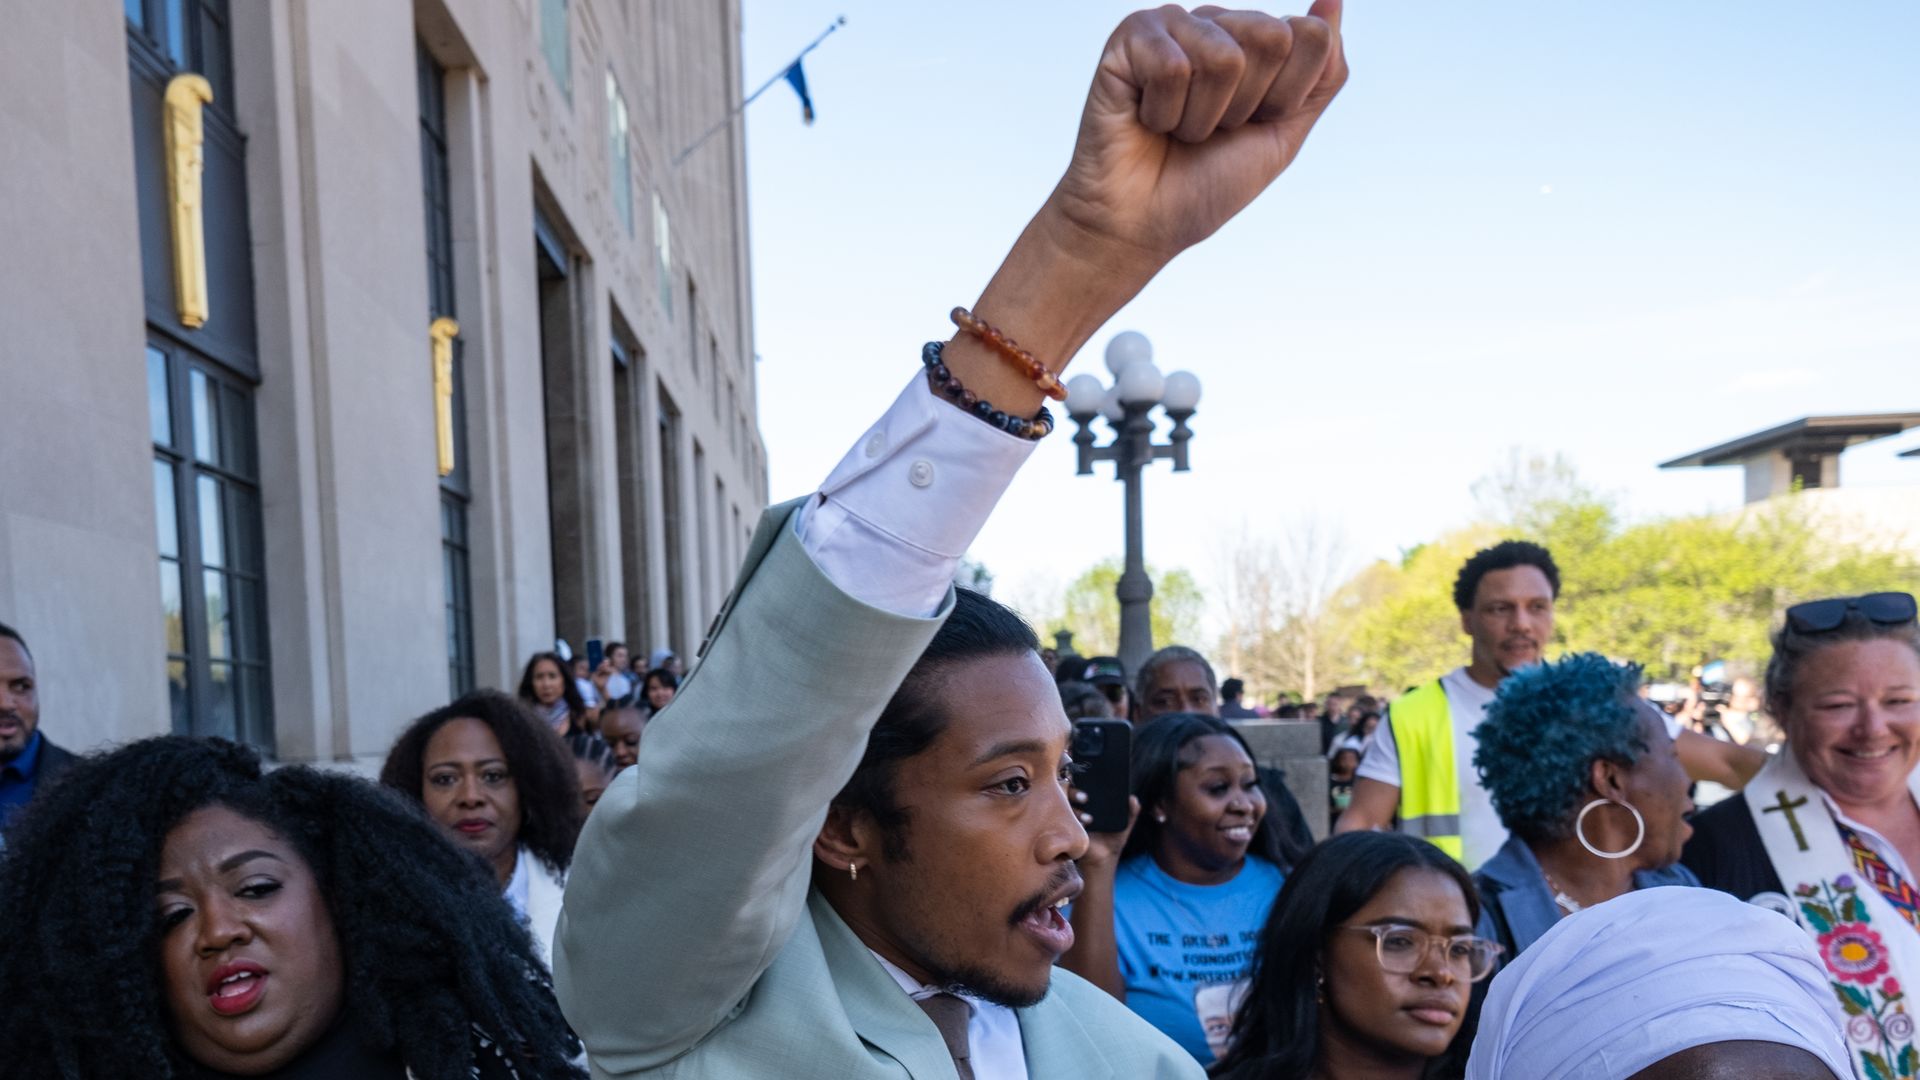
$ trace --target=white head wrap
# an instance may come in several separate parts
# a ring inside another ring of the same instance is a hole
[[[1779,1043],[1801,1048],[1823,1061],[1839,1079],[1854,1077],[1837,1004],[1814,946],[1798,925],[1776,912],[1747,904],[1714,889],[1664,886],[1633,892],[1564,918],[1495,977],[1485,1001],[1466,1080],[1615,1080],[1635,1073],[1681,1051],[1709,1043],[1744,1040]]]

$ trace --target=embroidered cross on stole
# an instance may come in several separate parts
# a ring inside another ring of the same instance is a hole
[[[1920,896],[1857,837],[1839,825],[1821,793],[1806,776],[1789,750],[1782,750],[1748,786],[1747,807],[1771,865],[1792,896],[1782,898],[1813,941],[1845,1018],[1844,1031],[1860,1076],[1869,1080],[1920,1080],[1920,1048],[1915,1045],[1916,1023],[1903,984],[1920,978]]]

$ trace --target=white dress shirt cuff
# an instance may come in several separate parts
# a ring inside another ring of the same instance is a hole
[[[916,374],[885,414],[860,437],[803,510],[797,527],[804,548],[827,577],[850,595],[877,608],[921,618],[937,611],[964,555],[1035,444],[996,429],[933,395],[924,374]]]

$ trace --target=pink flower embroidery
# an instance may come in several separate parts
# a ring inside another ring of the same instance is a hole
[[[1889,971],[1889,959],[1882,937],[1863,923],[1845,923],[1818,937],[1818,943],[1826,966],[1839,979],[1870,986]]]
[[[1901,995],[1901,988],[1897,979],[1889,978],[1882,985],[1882,992],[1889,997],[1895,997]]]

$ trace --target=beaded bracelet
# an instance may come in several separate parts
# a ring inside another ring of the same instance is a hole
[[[979,338],[994,351],[1025,372],[1046,395],[1057,401],[1064,401],[1068,393],[1051,370],[1029,352],[1021,348],[997,328],[977,318],[965,308],[955,307],[950,314],[952,321],[963,331]]]
[[[974,392],[965,388],[942,361],[943,342],[933,341],[923,347],[922,362],[927,369],[935,390],[975,417],[1016,437],[1037,441],[1051,433],[1054,426],[1053,417],[1047,409],[1041,408],[1037,417],[1031,420],[1007,413],[978,398]]]

